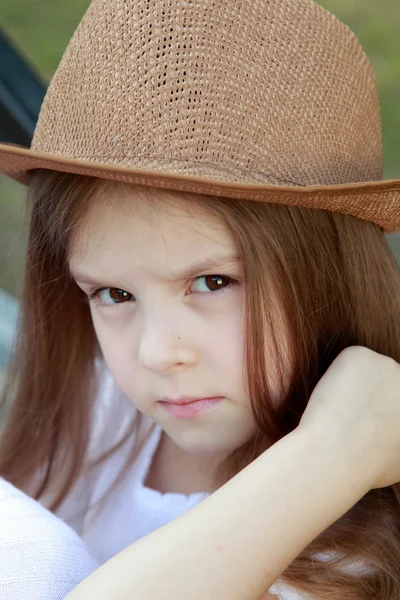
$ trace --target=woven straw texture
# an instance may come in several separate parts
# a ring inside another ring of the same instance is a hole
[[[86,161],[132,166],[231,181],[293,185],[336,184],[381,179],[381,146],[379,108],[373,73],[355,37],[332,15],[311,1],[276,0],[247,2],[226,0],[196,2],[156,1],[148,2],[99,0],[91,5],[73,39],[48,92],[32,143],[32,149]]]
[[[31,154],[0,154],[0,169],[26,184],[28,168],[54,168],[176,189],[302,205],[340,211],[372,221],[389,231],[400,226],[400,182],[391,186],[343,188],[343,184],[380,181],[382,177],[382,147],[379,103],[373,70],[354,34],[332,14],[310,0],[155,0],[93,0],[71,40],[47,91],[31,146]],[[317,185],[331,187],[302,194],[291,188]],[[247,192],[241,184],[264,184]],[[208,188],[196,183],[194,177],[209,182]],[[43,154],[53,158],[49,163]]]

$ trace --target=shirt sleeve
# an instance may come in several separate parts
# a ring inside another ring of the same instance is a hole
[[[61,600],[75,587],[98,567],[96,560],[92,557],[82,541],[73,529],[34,500],[0,477],[0,600]]]
[[[82,537],[84,536],[86,516],[91,507],[93,500],[93,490],[104,469],[107,469],[107,460],[96,467],[90,469],[90,463],[96,460],[104,453],[111,449],[129,430],[137,412],[131,403],[118,388],[110,372],[102,360],[97,359],[95,366],[96,375],[98,379],[98,393],[94,401],[88,451],[80,474],[66,497],[54,513],[67,523]],[[39,500],[41,504],[47,508],[51,506],[53,495],[48,493]],[[118,474],[114,473],[114,477]]]

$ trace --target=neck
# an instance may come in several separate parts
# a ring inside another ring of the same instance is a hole
[[[163,431],[161,435],[160,442],[154,456],[146,481],[146,485],[163,493],[179,493],[187,495],[194,493],[206,492],[211,493],[215,491],[214,480],[214,474],[217,467],[221,461],[221,456],[201,457],[193,455],[183,450]]]

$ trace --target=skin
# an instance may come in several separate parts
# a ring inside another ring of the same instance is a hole
[[[69,256],[70,269],[80,288],[89,296],[99,287],[106,288],[90,301],[92,320],[105,360],[118,385],[138,410],[147,415],[163,428],[164,434],[150,476],[157,479],[164,492],[175,491],[186,493],[211,489],[213,468],[225,457],[253,437],[256,430],[245,389],[244,354],[244,273],[234,238],[226,225],[214,216],[196,211],[185,201],[166,197],[149,202],[132,193],[129,197],[109,200],[100,210],[92,209],[72,241]],[[208,412],[194,419],[177,419],[168,413],[159,402],[164,397],[184,396],[200,397],[222,396],[225,400]],[[171,277],[173,273],[197,262],[217,255],[225,257],[221,265],[194,271],[191,276]],[[180,481],[173,481],[171,465],[175,465],[174,473],[180,473]],[[215,277],[210,276],[223,275],[217,290]]]

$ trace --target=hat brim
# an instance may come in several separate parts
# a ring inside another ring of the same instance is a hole
[[[67,158],[34,151],[29,148],[15,144],[4,143],[0,145],[0,172],[24,185],[29,185],[29,172],[35,169],[48,169],[63,172],[85,175],[166,189],[224,197],[285,204],[332,211],[351,215],[357,218],[375,223],[386,233],[391,233],[400,229],[400,180],[396,179],[363,182],[334,185],[292,186],[255,183],[234,183],[221,180],[204,179],[196,176],[97,163]]]

